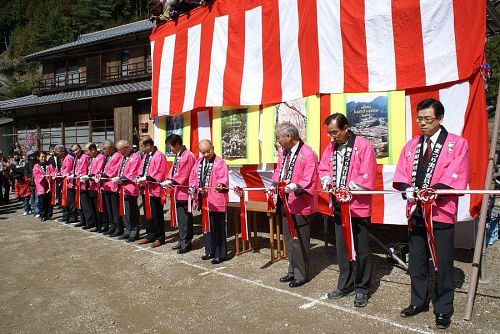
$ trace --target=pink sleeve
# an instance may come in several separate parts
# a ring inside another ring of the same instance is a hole
[[[371,144],[366,142],[363,144],[357,147],[361,150],[359,155],[361,160],[359,166],[359,171],[351,171],[353,177],[350,179],[358,185],[370,190],[373,190],[375,182],[377,167],[375,152]]]
[[[320,179],[325,176],[327,176],[331,177],[332,172],[332,168],[330,164],[331,148],[332,143],[331,145],[330,143],[325,149],[321,157],[321,160],[318,167],[318,174]]]
[[[201,159],[198,159],[194,164],[189,177],[189,186],[193,187],[197,187],[198,185],[198,169]]]
[[[277,165],[272,176],[272,180],[275,182],[278,182],[280,177],[281,165],[282,167],[283,159],[284,157],[282,153],[280,153]]]
[[[191,172],[195,163],[195,159],[193,155],[189,152],[187,152],[182,155],[186,158],[181,160],[179,163],[178,170],[178,175],[172,177],[172,181],[173,180],[178,184],[184,184],[190,180],[190,178]]]
[[[463,140],[458,140],[451,156],[451,162],[447,165],[440,178],[438,183],[441,183],[450,187],[454,189],[466,189],[469,180],[470,170],[470,160],[467,141],[461,138]],[[443,147],[443,151],[447,150],[447,147]],[[448,152],[443,152],[440,154],[447,153]],[[437,173],[437,167],[436,170]]]
[[[220,161],[219,159],[219,166],[217,169],[217,178],[216,185],[219,184],[224,184],[222,185],[227,186],[229,185],[228,172],[228,167],[226,163],[221,159]]]
[[[318,177],[317,171],[318,163],[318,159],[316,154],[312,150],[307,152],[307,154],[304,154],[303,169],[301,174],[302,178],[296,183],[304,190],[309,194],[314,195],[316,189]]]
[[[138,155],[134,153],[131,159],[129,173],[128,172],[126,176],[130,181],[134,181],[138,176],[140,172],[141,162],[141,160]]]
[[[33,175],[34,183],[37,185],[41,184],[41,180],[44,178],[44,174],[42,172],[41,168],[39,164],[36,164],[33,168]]]
[[[151,167],[150,165],[149,171],[153,171],[152,172],[150,176],[156,180],[158,182],[163,182],[165,179],[165,175],[167,166],[166,161],[165,155],[160,152],[158,152],[154,158],[154,165],[153,162]]]
[[[393,186],[396,190],[400,190],[400,184],[404,183],[410,185],[411,185],[411,170],[408,170],[409,159],[413,159],[413,155],[409,151],[411,147],[411,141],[405,145],[401,152],[396,168],[393,180]]]
[[[120,156],[118,155],[121,153],[116,153],[109,159],[113,159],[109,163],[107,167],[105,172],[109,178],[118,176],[119,171],[122,159],[124,159]]]

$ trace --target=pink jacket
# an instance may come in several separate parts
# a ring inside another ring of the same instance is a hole
[[[90,170],[88,174],[88,175],[93,176],[101,173],[102,170],[104,166],[105,160],[105,155],[100,153],[98,153],[92,160]],[[96,191],[100,190],[97,184],[92,177],[89,181],[89,190]]]
[[[373,147],[370,142],[361,136],[357,135],[355,139],[348,172],[346,186],[353,180],[357,185],[373,191],[375,182],[377,165],[375,153]],[[350,209],[352,217],[370,217],[372,213],[372,195],[354,195],[350,205]],[[334,154],[336,154],[336,144],[333,140],[326,148],[322,154],[320,163],[318,169],[320,180],[325,176],[329,176],[330,182],[333,186],[333,167],[331,162]]]
[[[222,184],[229,187],[228,167],[224,160],[215,155],[214,164],[212,168],[209,184],[208,187],[214,187],[218,184]],[[227,207],[228,199],[228,192],[217,192],[212,188],[208,190],[208,194],[209,210],[215,212],[225,212]],[[199,167],[202,162],[204,158],[199,158],[195,163],[191,171],[189,181],[189,185],[192,187],[198,188],[198,175]]]
[[[76,160],[75,177],[79,177],[83,175],[87,175],[88,166],[90,162],[90,159],[88,155],[82,153],[79,159]],[[87,184],[84,182],[80,182],[80,189],[83,190],[87,190]],[[76,181],[75,182],[79,182],[79,179]]]
[[[167,179],[171,179],[172,180],[179,185],[184,186],[189,186],[189,180],[192,169],[196,161],[193,153],[186,149],[181,155],[177,163],[178,163],[175,175],[172,175],[173,171],[173,164],[171,167],[167,175]],[[188,189],[184,187],[175,187],[175,193],[176,199],[186,201],[184,200],[188,200]]]
[[[432,178],[430,184],[430,188],[437,184],[442,184],[454,189],[462,190],[466,189],[469,180],[470,166],[470,161],[467,141],[462,137],[448,133],[446,140],[438,158],[437,164]],[[409,141],[404,147],[401,153],[396,169],[393,181],[393,187],[399,191],[402,183],[411,185],[412,181],[412,170],[414,159],[420,136],[416,136]],[[457,218],[458,204],[458,196],[447,195],[433,203],[432,208],[432,217],[434,221],[451,224],[455,223]],[[406,213],[408,217],[411,205],[407,202],[407,208]]]
[[[52,165],[47,163],[47,170],[44,174],[41,167],[42,166],[38,163],[34,165],[33,170],[33,175],[36,192],[39,195],[47,194],[50,190],[51,192],[50,185],[50,181],[45,178],[48,175],[54,175],[58,172],[57,171]]]
[[[165,155],[159,150],[155,148],[153,155],[151,158],[147,175],[147,181],[155,181],[159,183],[163,182],[165,179],[165,175],[167,164]],[[162,188],[160,184],[159,184],[149,182],[145,184],[149,187],[150,195],[154,197],[160,197]],[[141,176],[144,166],[146,155],[143,155],[140,168],[139,169],[139,176]]]
[[[123,172],[120,176],[121,181],[124,185],[124,194],[130,196],[139,196],[140,192],[139,186],[135,182],[136,178],[139,176],[141,164],[141,158],[137,153],[131,152],[126,162],[124,167]]]
[[[307,145],[303,144],[298,153],[290,182],[299,185],[306,192],[296,197],[295,192],[288,193],[288,202],[291,214],[311,215],[318,211],[318,197],[316,192],[316,188],[318,180],[318,175],[317,171],[318,163],[318,158],[315,152]],[[274,182],[278,182],[280,177],[280,173],[284,158],[284,149],[280,154],[278,163],[272,177]]]
[[[73,169],[74,159],[71,155],[67,154],[63,160],[61,167],[61,172],[60,172],[62,176],[67,176],[72,174],[73,173]]]
[[[123,157],[119,152],[114,152],[106,163],[105,161],[105,167],[103,172],[109,179],[107,180],[103,180],[101,184],[102,184],[102,189],[109,192],[117,192],[118,190],[117,184],[109,180],[114,177],[118,176],[120,169],[121,164]]]

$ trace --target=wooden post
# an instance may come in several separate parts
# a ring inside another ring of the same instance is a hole
[[[468,289],[467,301],[464,319],[469,320],[471,319],[472,311],[477,289],[479,271],[479,267],[481,262],[483,242],[485,232],[485,228],[487,216],[488,202],[489,195],[484,194],[482,200],[479,224],[475,245],[474,253],[471,272],[471,277]],[[500,121],[500,86],[497,95],[497,100],[494,125],[490,146],[488,166],[486,176],[484,189],[489,190],[491,184],[495,161],[494,161]]]

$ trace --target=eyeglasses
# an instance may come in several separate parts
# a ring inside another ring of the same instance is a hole
[[[327,131],[328,136],[333,137],[338,137],[343,130],[334,130],[330,131]]]
[[[433,120],[436,120],[436,117],[432,118],[434,117],[417,117],[416,120],[417,123],[426,122],[424,123],[429,124],[435,121]]]

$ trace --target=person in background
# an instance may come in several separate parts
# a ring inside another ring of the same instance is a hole
[[[50,218],[49,214],[49,210],[52,190],[50,184],[51,184],[50,179],[57,174],[56,169],[52,165],[48,163],[47,158],[47,154],[45,151],[41,151],[38,155],[38,162],[34,165],[33,170],[33,176],[35,188],[40,201],[40,218],[42,222]]]
[[[27,152],[27,161],[25,165],[25,177],[30,179],[30,190],[31,194],[30,203],[32,210],[31,210],[34,214],[35,218],[40,218],[40,205],[39,198],[36,191],[34,184],[33,173],[33,168],[37,161],[37,156],[36,151],[31,150]]]
[[[55,148],[55,152],[59,157],[62,162],[61,165],[60,175],[64,178],[61,182],[62,186],[64,182],[71,183],[71,179],[67,179],[72,173],[73,168],[74,160],[73,156],[69,154],[66,148],[62,145],[57,145]],[[74,205],[74,197],[70,198],[71,194],[70,189],[67,189],[66,194],[62,194],[61,196],[67,196],[67,204],[63,208],[63,216],[57,222],[71,224],[76,222],[76,211]]]
[[[31,180],[27,179],[24,172],[25,168],[25,161],[21,159],[20,153],[15,152],[13,155],[13,158],[11,162],[11,167],[12,175],[14,182],[14,189],[15,195],[17,199],[23,202],[23,216],[28,215],[31,211],[30,205],[30,201],[31,193],[29,184]]]

